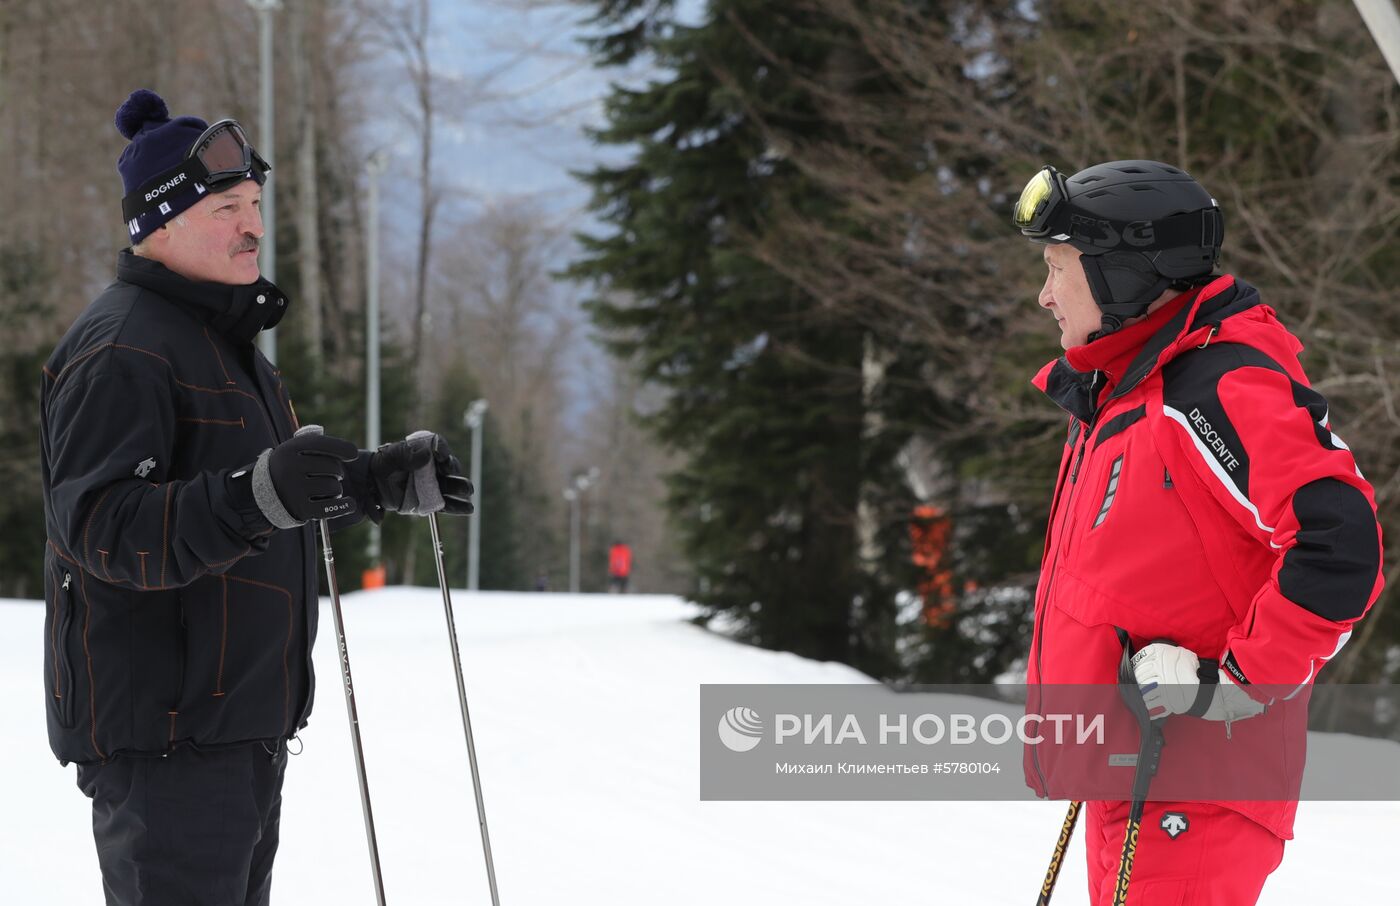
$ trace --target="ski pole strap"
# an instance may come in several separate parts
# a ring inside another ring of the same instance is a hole
[[[1166,743],[1159,721],[1152,720],[1138,685],[1131,661],[1134,652],[1130,637],[1125,630],[1115,626],[1115,631],[1124,648],[1119,668],[1119,686],[1120,696],[1137,721],[1140,735],[1140,749],[1134,778],[1133,791],[1134,800],[1145,797],[1147,788],[1158,767],[1162,746]]]
[[[1189,716],[1202,717],[1208,709],[1218,689],[1219,679],[1219,661],[1211,659],[1200,659],[1197,675],[1200,683],[1196,697],[1190,709],[1185,712]]]
[[[1130,636],[1122,628],[1114,627],[1123,650],[1118,673],[1118,679],[1120,686],[1131,685],[1135,690],[1137,687],[1135,673],[1132,667],[1131,661],[1134,651]],[[1136,713],[1138,709],[1134,707],[1132,702],[1127,700],[1126,693],[1124,701],[1128,701],[1129,707]],[[1142,710],[1146,714],[1145,705]]]

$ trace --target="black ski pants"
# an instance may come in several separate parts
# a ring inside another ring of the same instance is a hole
[[[271,753],[260,743],[228,749],[201,752],[186,745],[161,758],[119,756],[106,764],[78,766],[77,785],[93,801],[93,825],[107,906],[266,906],[270,901],[271,869],[278,844],[282,786],[287,758],[285,745]]]

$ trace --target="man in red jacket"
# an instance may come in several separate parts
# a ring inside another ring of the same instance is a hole
[[[1302,347],[1251,286],[1229,275],[1213,276],[1224,226],[1216,202],[1200,184],[1178,168],[1152,161],[1115,161],[1066,177],[1047,166],[1029,182],[1012,216],[1016,227],[1043,246],[1048,275],[1038,303],[1058,321],[1065,354],[1042,369],[1033,382],[1072,416],[1054,498],[1036,600],[1028,684],[1115,684],[1126,639],[1134,675],[1154,719],[1168,715],[1204,733],[1218,720],[1222,738],[1243,739],[1249,728],[1235,726],[1306,686],[1340,650],[1381,589],[1381,541],[1373,494],[1345,443],[1332,431],[1327,402],[1310,385],[1297,357]],[[1254,903],[1292,835],[1297,801],[1147,802],[1136,850],[1127,903],[1240,906]],[[1094,904],[1113,903],[1129,803],[1086,802],[1089,891]],[[1027,782],[1044,796],[1057,786],[1052,770],[1034,748],[1027,753]],[[1168,746],[1161,755],[1163,775],[1190,756]],[[1302,725],[1289,724],[1284,742],[1301,744]]]
[[[609,588],[610,592],[622,594],[627,592],[632,566],[632,551],[630,547],[621,541],[615,541],[610,549],[609,558]]]

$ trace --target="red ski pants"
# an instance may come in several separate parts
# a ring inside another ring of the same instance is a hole
[[[1284,841],[1254,821],[1222,806],[1206,803],[1147,802],[1128,888],[1127,906],[1251,906],[1256,903],[1267,876],[1281,864]],[[1092,906],[1112,906],[1130,805],[1126,802],[1085,802],[1089,892]]]

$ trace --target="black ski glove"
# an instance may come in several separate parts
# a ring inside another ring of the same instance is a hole
[[[438,512],[450,515],[470,515],[473,511],[471,500],[474,489],[470,481],[462,473],[462,466],[441,436],[427,431],[418,431],[408,436],[405,440],[383,445],[370,456],[369,473],[381,506],[386,510],[407,515],[425,515]]]
[[[359,450],[348,441],[325,435],[321,426],[309,425],[300,428],[292,438],[263,452],[252,467],[252,490],[259,509],[273,526],[284,529],[300,526],[311,520],[333,518],[355,512],[356,504],[352,498],[343,495],[344,464],[357,458]]]

